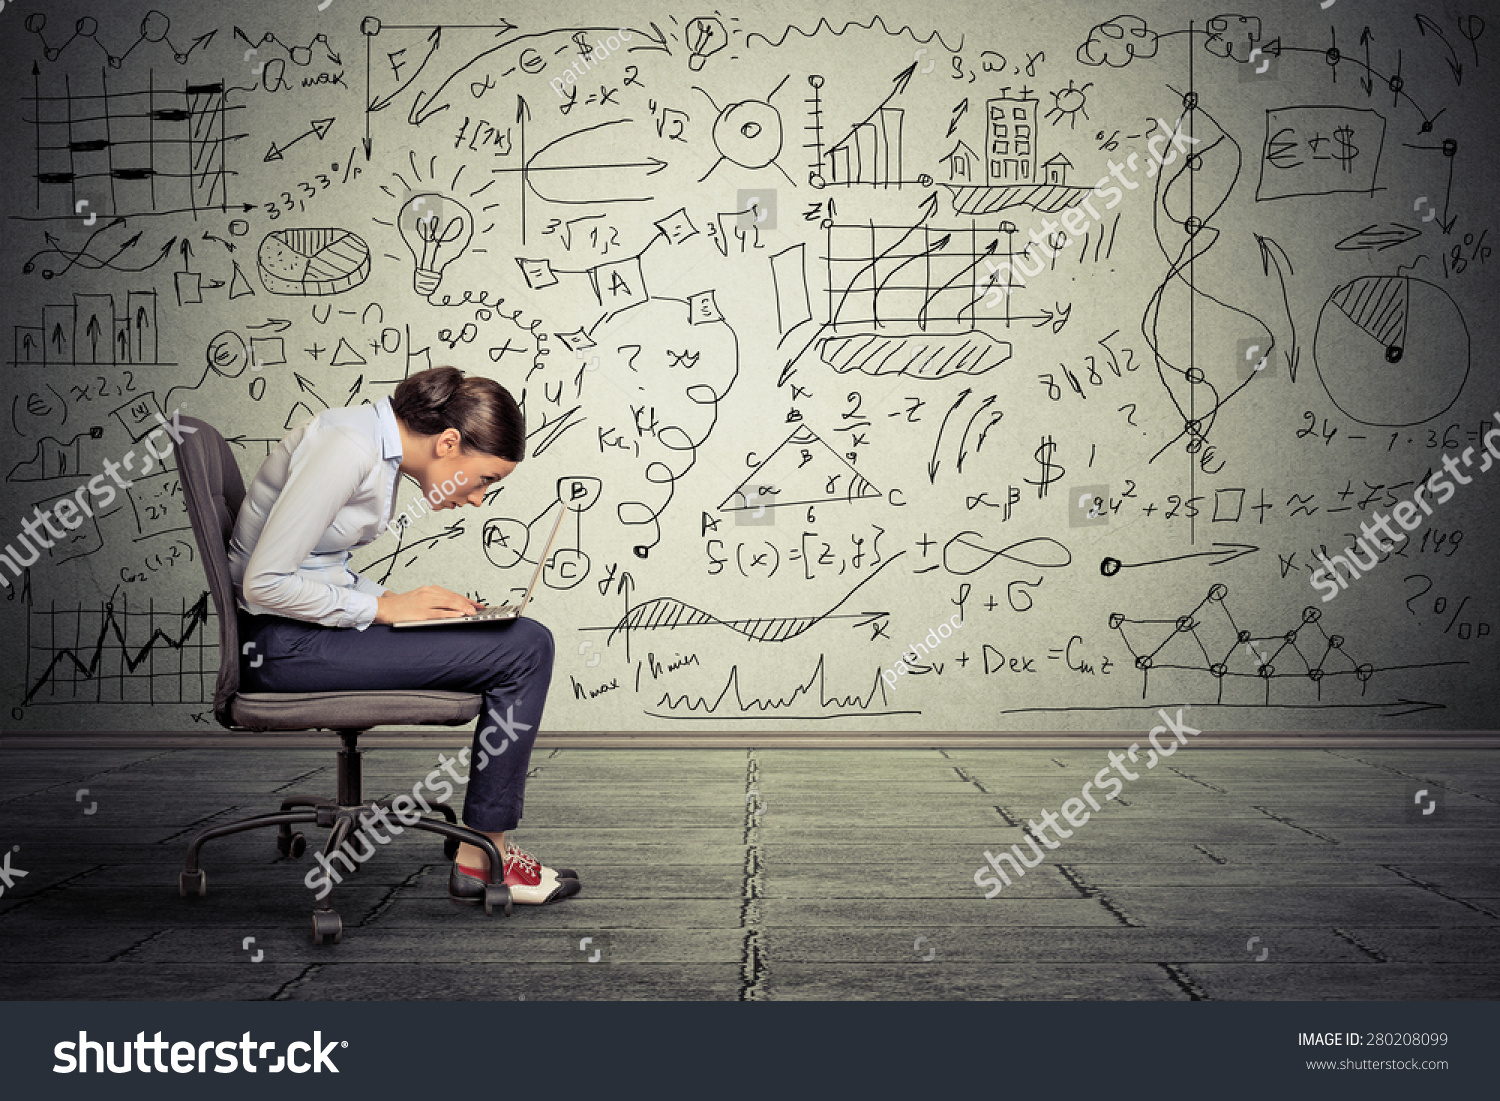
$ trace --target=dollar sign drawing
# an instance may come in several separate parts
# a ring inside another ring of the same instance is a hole
[[[1333,135],[1339,144],[1339,150],[1335,155],[1342,165],[1346,172],[1351,171],[1350,162],[1360,152],[1352,141],[1353,132],[1351,128],[1344,126],[1334,130]]]
[[[1041,476],[1039,480],[1025,479],[1026,483],[1038,486],[1038,499],[1047,497],[1049,486],[1062,478],[1066,471],[1060,464],[1055,464],[1051,461],[1057,447],[1051,436],[1043,436],[1040,446],[1034,451],[1034,457],[1041,467]]]

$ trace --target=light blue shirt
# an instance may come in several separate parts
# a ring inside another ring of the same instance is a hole
[[[388,396],[368,406],[326,409],[296,427],[263,462],[247,492],[229,544],[228,557],[238,605],[253,614],[269,614],[362,630],[375,621],[377,598],[388,590],[350,569],[351,550],[370,543],[386,529],[394,512],[402,451],[398,424]]]

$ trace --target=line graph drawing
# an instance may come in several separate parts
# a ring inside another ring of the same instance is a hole
[[[1216,682],[1216,700],[1203,702],[1224,703],[1226,680],[1261,680],[1264,685],[1264,704],[1271,705],[1273,683],[1294,682],[1313,685],[1314,699],[1321,702],[1324,682],[1333,678],[1354,678],[1363,697],[1372,678],[1381,673],[1468,662],[1431,662],[1381,666],[1356,660],[1345,648],[1345,636],[1328,633],[1322,624],[1322,609],[1305,607],[1297,624],[1281,632],[1257,634],[1242,628],[1229,609],[1227,585],[1213,584],[1199,603],[1183,614],[1169,619],[1131,619],[1118,612],[1109,614],[1109,627],[1118,633],[1142,675],[1142,700],[1148,697],[1152,671],[1173,670],[1204,673]]]
[[[97,703],[154,705],[164,703],[202,704],[212,702],[219,665],[217,620],[206,590],[190,604],[183,597],[177,610],[159,609],[152,597],[143,609],[131,609],[127,590],[91,608],[81,601],[71,607],[59,608],[53,599],[45,609],[27,605],[25,692],[11,716],[19,721],[25,708],[52,704]],[[145,640],[130,641],[133,626],[146,628]]]
[[[201,47],[206,47],[217,33],[216,28],[194,39],[185,51],[174,47],[169,39],[170,19],[164,12],[153,9],[141,20],[138,38],[120,54],[116,55],[98,39],[99,23],[92,17],[79,18],[74,24],[73,33],[58,46],[48,46],[45,34],[47,19],[44,13],[33,13],[26,18],[24,26],[27,31],[36,35],[41,42],[46,60],[55,62],[76,41],[91,41],[104,53],[110,67],[117,69],[142,42],[164,42],[173,54],[173,60],[180,65],[185,65],[194,51]]]
[[[837,615],[838,609],[852,599],[855,593],[881,573],[887,566],[906,553],[902,550],[890,556],[824,611],[812,615],[722,618],[675,597],[657,597],[631,607],[628,586],[622,588],[626,604],[626,613],[612,626],[584,627],[585,630],[608,630],[607,646],[619,632],[625,632],[627,660],[630,652],[630,632],[638,630],[674,629],[707,626],[725,627],[754,642],[784,642],[798,637],[825,620],[833,618],[851,618],[860,620],[857,626],[879,621],[890,614],[884,611],[870,611]]]
[[[746,696],[741,684],[742,676],[738,664],[731,666],[722,688],[713,698],[685,692],[675,695],[665,690],[655,706],[664,710],[646,710],[648,716],[666,719],[691,719],[708,716],[720,719],[773,718],[779,720],[816,721],[849,717],[865,718],[883,716],[921,714],[920,708],[872,710],[877,694],[883,704],[886,700],[886,691],[878,671],[873,674],[870,690],[866,694],[831,695],[827,686],[826,656],[821,654],[807,677],[782,696]],[[808,701],[818,708],[837,708],[841,710],[796,714],[787,714],[786,709]]]

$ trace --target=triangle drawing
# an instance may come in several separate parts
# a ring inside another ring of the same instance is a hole
[[[252,295],[256,292],[246,279],[236,260],[233,264],[233,272],[228,297],[234,299],[247,295]]]
[[[882,492],[875,487],[806,425],[799,425],[735,490],[719,507],[720,512],[856,500],[883,496]]]
[[[331,361],[331,366],[366,365],[367,361],[348,344],[347,340],[341,338]]]

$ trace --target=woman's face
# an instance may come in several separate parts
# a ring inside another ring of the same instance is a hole
[[[480,452],[464,452],[460,446],[457,431],[450,429],[436,437],[433,457],[419,483],[430,507],[435,510],[482,504],[485,495],[497,482],[511,473],[518,463]]]

